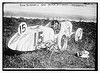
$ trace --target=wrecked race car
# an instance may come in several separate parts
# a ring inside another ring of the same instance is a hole
[[[75,41],[81,40],[82,38],[83,32],[82,28],[79,28],[75,31],[77,32],[73,32],[72,30],[73,26],[72,28],[72,23],[69,21],[65,21],[61,22],[56,20],[54,20],[48,23],[48,24],[44,26],[40,25],[32,26],[26,26],[28,25],[24,22],[21,23],[18,28],[18,32],[13,36],[12,37],[9,41],[8,43],[8,47],[13,50],[24,51],[32,51],[38,49],[44,48],[49,46],[53,43],[55,43],[61,51],[66,49],[67,47],[68,40],[71,36],[71,35],[75,34]],[[48,43],[50,44],[47,44]]]

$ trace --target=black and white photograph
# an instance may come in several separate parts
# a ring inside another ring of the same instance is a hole
[[[28,71],[33,70],[31,71],[38,70],[46,70],[53,71],[51,70],[64,71],[91,71],[97,71],[98,69],[98,2],[2,2],[2,69],[3,71],[10,70],[15,71],[23,70]]]

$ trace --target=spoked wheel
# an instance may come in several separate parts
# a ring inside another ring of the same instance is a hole
[[[58,45],[60,50],[64,50],[68,47],[67,46],[68,39],[66,35],[62,35],[58,41]]]
[[[66,46],[65,42],[66,44],[66,36],[64,34],[61,39],[61,48],[65,47]]]
[[[82,38],[83,32],[82,28],[78,28],[75,34],[75,41],[81,40]]]

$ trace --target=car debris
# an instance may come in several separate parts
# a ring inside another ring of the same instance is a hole
[[[89,58],[89,52],[85,50],[84,50],[80,52],[78,52],[77,51],[76,56],[83,58]]]

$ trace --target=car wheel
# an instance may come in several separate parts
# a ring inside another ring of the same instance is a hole
[[[59,37],[58,40],[58,45],[60,50],[66,50],[67,46],[68,39],[66,35],[63,35]]]
[[[82,28],[78,28],[76,31],[75,36],[75,41],[81,40],[82,38],[83,32]]]

